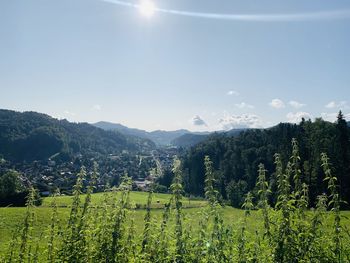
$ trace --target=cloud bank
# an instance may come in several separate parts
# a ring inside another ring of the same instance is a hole
[[[241,115],[229,115],[222,117],[224,118],[219,119],[219,124],[221,125],[222,129],[227,130],[243,128],[258,128],[262,127],[262,122],[259,116],[258,116],[254,114],[245,114]]]
[[[341,109],[348,109],[349,107],[347,101],[340,101],[338,102],[334,101],[330,101],[329,103],[324,106],[327,108],[332,109],[336,108]]]
[[[286,108],[285,107],[285,105],[283,101],[279,99],[275,98],[277,99],[274,99],[268,104],[272,107],[276,109]]]
[[[208,126],[204,120],[198,115],[195,115],[191,120],[192,124],[195,126]]]

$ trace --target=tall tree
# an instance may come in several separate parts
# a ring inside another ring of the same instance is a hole
[[[348,129],[347,124],[341,111],[340,110],[337,119],[337,149],[338,157],[336,161],[338,165],[337,170],[340,187],[341,198],[345,201],[349,203],[350,201],[350,163],[349,165],[350,157],[350,150],[349,133]]]

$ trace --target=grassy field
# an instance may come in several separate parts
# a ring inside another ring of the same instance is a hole
[[[25,207],[9,207],[5,208],[0,208],[0,254],[4,253],[9,245],[11,238],[14,233],[18,233],[20,227],[22,226],[26,209]],[[41,235],[45,235],[45,232],[50,223],[50,217],[52,210],[51,205],[53,198],[51,197],[44,198],[41,206],[35,208],[34,236],[39,238]],[[148,192],[131,192],[130,197],[131,203],[137,208],[134,215],[136,231],[141,234],[144,224],[143,220],[145,213],[145,205],[146,207]],[[159,221],[165,204],[166,204],[170,201],[171,195],[167,194],[154,193],[152,199],[152,215],[155,221]],[[56,198],[56,203],[58,207],[59,220],[61,225],[65,227],[70,211],[70,207],[72,203],[72,196],[60,196]],[[200,212],[200,208],[205,206],[208,203],[202,199],[195,200],[187,198],[183,198],[183,205],[190,223],[192,225],[191,218],[196,218],[196,213]],[[92,206],[98,207],[103,202],[104,194],[102,193],[96,193],[92,195]],[[118,198],[121,193],[117,192],[111,194]],[[86,196],[84,194],[80,196],[82,204]],[[236,211],[241,214],[240,210]]]
[[[26,208],[12,207],[0,208],[0,254],[5,253],[8,247],[13,234],[18,234],[19,228],[23,223]],[[40,249],[44,250],[46,245],[43,237],[47,234],[47,230],[50,223],[50,218],[52,210],[50,206],[53,198],[49,197],[43,200],[42,206],[35,208],[35,219],[33,231],[33,236],[43,239]],[[191,200],[184,198],[183,202],[185,209],[184,208],[185,227],[198,228],[198,222],[199,214],[207,202],[203,200]],[[142,231],[144,227],[144,217],[146,212],[144,208],[147,200],[147,193],[137,192],[132,192],[130,195],[132,203],[139,204],[140,208],[136,210],[133,215],[135,220],[135,225],[137,236],[141,237]],[[170,200],[171,195],[163,194],[154,194],[152,208],[152,219],[155,224],[160,224],[162,215],[164,204]],[[222,212],[225,223],[233,226],[233,228],[237,228],[241,225],[244,215],[244,211],[230,207],[224,207],[221,212]],[[61,196],[57,198],[59,220],[61,226],[65,226],[69,217],[71,201],[72,197],[68,196]],[[263,225],[261,212],[253,211],[248,219],[248,232],[253,233],[257,230],[262,229]],[[92,195],[92,201],[93,205],[97,206],[103,201],[103,194],[98,193]],[[342,224],[345,226],[350,225],[350,211],[342,212],[343,217]],[[327,225],[324,226],[326,232],[331,231],[332,225],[332,216],[328,216],[326,221]],[[170,222],[172,226],[175,223],[171,220]],[[83,194],[80,198],[84,198]]]
[[[0,208],[0,254],[5,252],[9,245],[11,238],[14,233],[18,233],[17,229],[23,222],[26,208],[12,207],[7,208]],[[42,234],[45,235],[45,231],[48,227],[50,223],[51,207],[37,207],[35,211],[34,236],[39,238]],[[240,223],[245,211],[229,207],[223,208],[223,214],[226,222],[236,225]],[[194,228],[198,228],[198,212],[200,214],[201,208],[185,208],[184,212],[186,227],[190,226]],[[141,236],[144,225],[144,217],[146,212],[145,209],[139,209],[134,212],[136,233]],[[58,209],[60,223],[63,227],[66,225],[70,210],[69,208],[62,207]],[[262,227],[261,226],[258,213],[253,213],[249,221],[249,223],[251,230]],[[163,210],[161,209],[152,209],[152,218],[156,224],[160,223]],[[173,224],[172,220],[170,224]]]
[[[132,201],[137,208],[145,208],[147,201],[148,192],[131,192],[130,195],[131,203]],[[152,208],[163,208],[165,203],[166,204],[170,201],[171,195],[169,194],[153,193],[152,198],[153,199]],[[185,208],[192,208],[201,207],[206,205],[206,201],[202,199],[197,199],[195,200],[187,198],[183,198],[183,204]],[[69,207],[72,202],[72,196],[60,196],[56,198],[57,206],[62,207]],[[92,201],[91,199],[93,205],[99,205],[103,202],[104,194],[102,193],[96,193],[92,195]],[[43,198],[42,207],[49,207],[52,202],[52,197]],[[80,197],[82,201],[85,199],[85,195],[81,195]],[[118,195],[121,193],[117,192],[112,194]]]

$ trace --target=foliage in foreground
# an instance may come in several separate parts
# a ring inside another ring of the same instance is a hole
[[[151,206],[153,193],[149,193],[144,221],[144,228],[140,237],[136,234],[134,222],[135,207],[130,201],[131,178],[125,176],[117,191],[121,191],[119,196],[106,192],[102,206],[92,206],[91,199],[97,174],[97,167],[95,167],[91,182],[86,191],[85,199],[82,203],[80,196],[83,190],[83,181],[86,175],[85,167],[78,173],[69,219],[66,227],[62,230],[58,221],[57,206],[53,198],[52,206],[51,223],[42,235],[47,244],[44,253],[39,255],[39,241],[32,236],[33,226],[35,190],[30,190],[24,222],[15,234],[6,254],[2,257],[0,262],[211,262],[350,262],[349,232],[341,227],[340,205],[341,201],[338,194],[337,179],[332,174],[327,154],[322,154],[321,158],[325,181],[328,185],[328,194],[318,195],[316,208],[309,212],[308,186],[302,180],[297,142],[292,140],[293,151],[289,162],[284,166],[279,153],[275,155],[276,172],[274,174],[277,185],[277,201],[273,208],[269,203],[270,187],[268,183],[266,171],[263,164],[259,164],[259,175],[256,185],[258,197],[256,203],[251,193],[247,193],[243,207],[245,214],[238,227],[223,221],[222,208],[218,200],[218,192],[215,188],[215,174],[209,156],[204,159],[206,172],[205,195],[208,201],[207,207],[203,208],[198,216],[198,228],[185,227],[187,220],[182,212],[183,178],[180,160],[175,159],[173,171],[175,175],[171,188],[172,198],[164,207],[162,218],[159,223],[153,220]],[[258,209],[263,218],[263,228],[254,230],[256,232],[247,231],[247,220],[252,214],[252,209]],[[326,220],[331,212],[333,224],[330,229]]]

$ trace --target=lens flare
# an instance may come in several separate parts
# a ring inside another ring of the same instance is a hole
[[[154,14],[156,10],[156,6],[155,6],[154,2],[153,2],[149,0],[141,0],[140,4],[138,6],[139,10],[141,14],[142,15],[146,17],[152,17]]]

